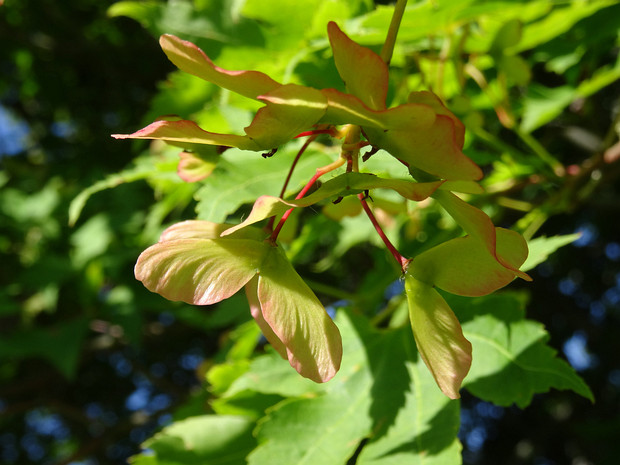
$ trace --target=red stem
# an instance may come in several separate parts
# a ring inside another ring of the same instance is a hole
[[[316,173],[295,198],[297,200],[303,198],[308,191],[321,176],[340,167],[345,163],[345,159],[339,157],[339,159],[323,167],[316,170]],[[277,237],[285,222],[294,208],[291,208],[284,213],[278,224],[271,234],[270,239],[271,242],[275,243]]]
[[[275,229],[273,231],[270,240],[275,243],[278,235],[284,224],[294,209],[295,208],[291,208],[284,213]],[[318,171],[298,194],[295,198],[296,201],[302,198],[314,184],[324,173]]]
[[[358,194],[358,197],[364,210],[375,228],[376,231],[379,235],[390,252],[399,264],[404,274],[409,260],[402,256],[387,237],[377,220],[366,201],[363,194]]]
[[[281,190],[279,197],[284,198],[285,193],[293,173],[295,168],[301,157],[310,144],[318,137],[315,135],[306,140],[306,141],[297,154],[290,168],[285,181]],[[267,226],[268,230],[273,231],[273,226],[275,221],[275,217],[271,217],[269,221]]]
[[[338,132],[335,128],[331,127],[332,128],[320,129],[316,129],[308,131],[305,131],[295,136],[295,138],[300,138],[302,137],[323,134],[328,134],[332,136],[333,137],[338,137]]]
[[[303,154],[310,144],[312,142],[317,138],[314,136],[306,140],[306,141],[299,151],[294,160],[289,171],[286,179],[283,186],[280,194],[280,198],[283,198],[291,178],[294,170],[298,162]]]

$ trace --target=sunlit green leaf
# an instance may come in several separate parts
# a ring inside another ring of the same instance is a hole
[[[524,107],[523,116],[521,124],[521,130],[528,133],[551,121],[561,114],[564,108],[570,104],[576,97],[576,90],[569,86],[562,86],[553,88],[549,88],[536,84],[532,84],[528,89],[528,94],[524,101]]]
[[[134,166],[128,168],[118,173],[112,174],[98,181],[81,191],[72,201],[69,207],[69,225],[72,226],[77,222],[81,213],[89,198],[96,193],[112,188],[124,183],[128,183],[146,179],[150,181],[165,180],[171,179],[178,180],[177,174],[174,170],[173,165],[167,162],[156,161],[148,157],[146,157],[137,161]]]
[[[411,324],[419,352],[442,392],[452,399],[460,398],[459,390],[462,382],[469,370],[472,361],[471,346],[468,340],[464,337],[458,320],[448,305],[438,292],[431,286],[417,280],[409,272],[405,276],[405,288],[408,300]]]
[[[474,299],[467,299],[450,296],[449,302],[463,321],[463,332],[473,345],[473,360],[470,372],[464,382],[464,387],[478,397],[496,404],[506,406],[515,403],[522,408],[528,405],[536,393],[546,392],[550,389],[569,389],[593,401],[592,393],[585,383],[566,362],[556,356],[556,351],[547,345],[549,336],[540,323],[525,319],[522,300],[511,294],[500,294]]]
[[[534,239],[528,242],[529,253],[527,258],[521,268],[524,272],[533,269],[538,265],[546,261],[548,257],[558,249],[575,241],[580,237],[579,233],[569,235],[548,237],[543,236]]]
[[[381,188],[393,189],[406,198],[417,201],[421,201],[428,197],[441,186],[442,181],[420,183],[404,180],[382,178],[369,174],[351,172],[342,174],[328,181],[312,194],[297,200],[284,200],[276,197],[262,196],[257,199],[248,217],[240,224],[228,230],[224,235],[230,234],[242,228],[270,217],[280,215],[290,208],[306,207],[331,197],[340,196],[354,195],[366,190]]]
[[[209,305],[230,297],[238,291],[256,274],[270,247],[264,243],[246,239],[212,239],[191,238],[171,240],[157,243],[144,251],[138,259],[135,269],[136,278],[141,281],[150,290],[157,293],[170,300],[181,301],[198,305]]]
[[[219,157],[216,153],[206,154],[201,154],[189,152],[180,152],[180,159],[177,171],[180,177],[187,182],[196,182],[204,179],[212,173],[216,166]]]
[[[255,71],[233,71],[225,70],[214,65],[212,61],[206,56],[202,50],[192,43],[169,34],[163,34],[160,39],[160,45],[170,60],[181,70],[199,77],[220,87],[228,89],[236,93],[253,99],[270,92],[282,85],[263,73]]]
[[[245,457],[257,444],[251,433],[255,425],[251,419],[241,416],[209,415],[202,415],[178,421],[165,428],[143,444],[150,452],[132,458],[131,463],[137,465],[191,465],[213,463],[220,465],[241,465],[245,463]]]
[[[417,355],[411,331],[408,327],[379,333],[361,318],[339,313],[337,321],[343,337],[344,354],[342,371],[329,383],[319,386],[320,390],[305,390],[301,383],[296,389],[285,381],[288,387],[281,392],[295,396],[272,407],[266,417],[259,422],[257,433],[260,445],[248,456],[248,462],[253,465],[281,463],[300,463],[343,464],[348,460],[364,438],[369,437],[369,442],[361,448],[360,463],[385,464],[400,464],[405,460],[414,462],[423,461],[433,464],[448,463],[458,460],[460,445],[456,436],[459,423],[458,402],[451,401],[438,390],[432,377]],[[253,381],[260,392],[280,392],[280,375],[268,367],[278,360],[273,357],[261,357],[265,361],[233,383],[233,387],[247,376],[242,385],[251,389]]]
[[[342,345],[339,331],[317,298],[295,271],[280,249],[272,247],[261,265],[258,276],[257,295],[264,319],[286,348],[289,362],[300,374],[317,382],[325,382],[332,378],[339,369],[342,356]]]
[[[196,194],[198,202],[197,208],[198,218],[206,220],[220,222],[225,221],[227,216],[234,213],[240,206],[246,203],[252,203],[259,197],[263,195],[278,196],[290,168],[290,164],[295,156],[293,149],[286,148],[267,160],[254,153],[246,153],[235,151],[229,151],[225,152],[214,174],[202,188]],[[316,168],[330,163],[333,159],[326,153],[308,149],[299,162],[294,172],[286,195],[290,195],[303,186],[316,173]],[[248,173],[252,174],[249,178]]]
[[[550,14],[544,16],[541,20],[529,25],[524,28],[522,40],[519,42],[514,51],[521,51],[530,49],[557,37],[569,30],[580,20],[591,15],[597,11],[610,6],[618,4],[615,0],[597,0],[599,1],[586,3],[572,2],[563,7],[554,9]]]
[[[524,239],[516,232],[500,228],[496,228],[497,259],[489,254],[484,244],[471,236],[452,239],[422,253],[414,258],[409,265],[407,274],[420,281],[458,295],[471,296],[479,296],[488,294],[508,284],[518,275],[526,279],[530,278],[518,270],[527,257],[527,245]]]
[[[388,68],[384,61],[373,51],[356,43],[347,37],[334,22],[329,22],[328,27],[328,33],[337,69],[349,92],[362,100],[370,109],[381,110],[385,109],[385,103],[388,87]]]

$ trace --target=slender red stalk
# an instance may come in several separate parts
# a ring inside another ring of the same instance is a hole
[[[299,151],[294,160],[289,171],[280,193],[280,198],[283,198],[291,178],[294,170],[298,162],[303,154],[310,144],[312,142],[317,138],[315,137],[311,137],[306,141]]]
[[[308,131],[305,131],[295,136],[294,138],[300,138],[302,137],[315,135],[326,134],[330,135],[333,137],[339,137],[339,132],[336,128],[332,127],[324,129],[316,129]]]
[[[295,168],[301,157],[310,144],[318,137],[314,135],[307,140],[300,149],[292,163],[280,193],[279,197],[283,198]],[[273,231],[273,226],[275,221],[275,217],[271,217],[269,221],[267,226],[268,230]]]
[[[271,241],[274,243],[278,235],[284,224],[294,209],[295,208],[291,208],[285,212],[281,218],[278,224],[274,230],[271,236]],[[306,185],[299,193],[295,198],[296,200],[301,199],[314,184],[319,178],[323,173],[316,173]]]
[[[379,235],[390,252],[394,257],[399,264],[404,274],[409,260],[402,256],[387,237],[377,220],[365,199],[364,194],[358,194],[358,197],[364,210],[369,218],[375,229]]]
[[[316,170],[315,175],[311,179],[297,195],[294,199],[298,200],[303,198],[320,177],[327,173],[336,169],[345,163],[345,159],[339,157],[339,159],[330,164]],[[270,237],[271,242],[275,243],[276,240],[284,224],[292,212],[294,208],[291,208],[284,213],[275,229],[273,231]]]

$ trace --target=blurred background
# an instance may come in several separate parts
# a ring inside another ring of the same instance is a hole
[[[226,42],[216,36],[236,31],[218,20],[234,1],[119,2],[88,0],[6,0],[0,7],[0,458],[2,464],[120,464],[139,451],[139,444],[173,419],[209,410],[203,375],[216,360],[220,343],[250,317],[243,299],[234,299],[212,311],[170,303],[146,290],[133,278],[133,266],[139,253],[155,239],[163,224],[194,217],[194,190],[176,179],[176,158],[147,150],[147,144],[115,141],[109,134],[132,132],[162,113],[192,114],[210,109],[204,105],[211,91],[178,77],[155,40],[160,32],[183,33],[217,56]],[[612,2],[553,2],[559,6],[580,3],[589,10],[553,38],[519,52],[529,74],[527,80],[516,79],[520,64],[511,63],[507,96],[519,111],[546,115],[520,140],[494,117],[499,106],[481,104],[476,113],[485,115],[490,143],[484,150],[472,143],[468,152],[479,163],[496,154],[511,151],[501,141],[526,152],[534,146],[524,142],[532,133],[545,152],[552,152],[563,168],[541,183],[515,182],[498,201],[501,205],[511,193],[522,203],[500,217],[509,224],[535,207],[546,214],[525,225],[546,236],[579,232],[581,236],[532,272],[534,283],[520,285],[531,293],[528,316],[543,323],[551,335],[550,342],[586,380],[597,398],[594,405],[571,392],[553,392],[538,396],[527,409],[497,407],[464,394],[461,433],[465,464],[613,464],[620,453],[620,226],[618,119],[620,100],[619,65],[620,7]],[[69,226],[70,203],[92,185],[91,194],[74,226]],[[273,38],[247,25],[243,39],[277,51]],[[329,80],[332,72],[310,61],[300,65],[319,86]],[[433,46],[431,37],[421,49],[412,48],[409,62],[396,65],[415,68]],[[359,255],[344,252],[340,269],[360,269]],[[485,137],[472,112],[462,111],[479,140]],[[486,70],[489,82],[501,81],[502,68]],[[530,180],[533,173],[520,173],[518,163],[507,175]],[[464,100],[448,98],[454,110],[463,109]],[[329,282],[329,274],[316,273],[313,280]],[[601,68],[607,74],[591,80]],[[156,166],[147,158],[158,154]]]

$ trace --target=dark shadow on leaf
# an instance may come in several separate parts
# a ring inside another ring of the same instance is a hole
[[[369,323],[366,319],[352,318],[352,322],[360,337],[364,341],[369,367],[374,379],[370,393],[372,401],[369,413],[373,421],[372,433],[375,440],[383,436],[394,422],[399,411],[405,404],[405,397],[409,389],[411,381],[406,364],[412,352],[407,346],[413,341],[409,327],[379,332],[370,327]],[[418,354],[413,347],[413,353]]]
[[[553,388],[561,390],[569,389],[589,399],[593,400],[591,391],[583,380],[566,361],[558,357],[556,350],[547,344],[548,336],[546,334],[536,340],[514,357],[512,361],[506,360],[506,365],[501,369],[488,376],[481,377],[472,382],[466,383],[464,387],[475,396],[500,406],[506,407],[515,404],[521,408],[527,407],[531,402],[535,394],[547,392]]]
[[[445,424],[454,424],[454,417],[459,417],[459,402],[451,401],[446,404],[433,418],[429,423],[428,429],[423,433],[406,442],[388,451],[376,459],[402,453],[405,454],[416,454],[437,455],[454,443],[458,431],[446,432]]]

